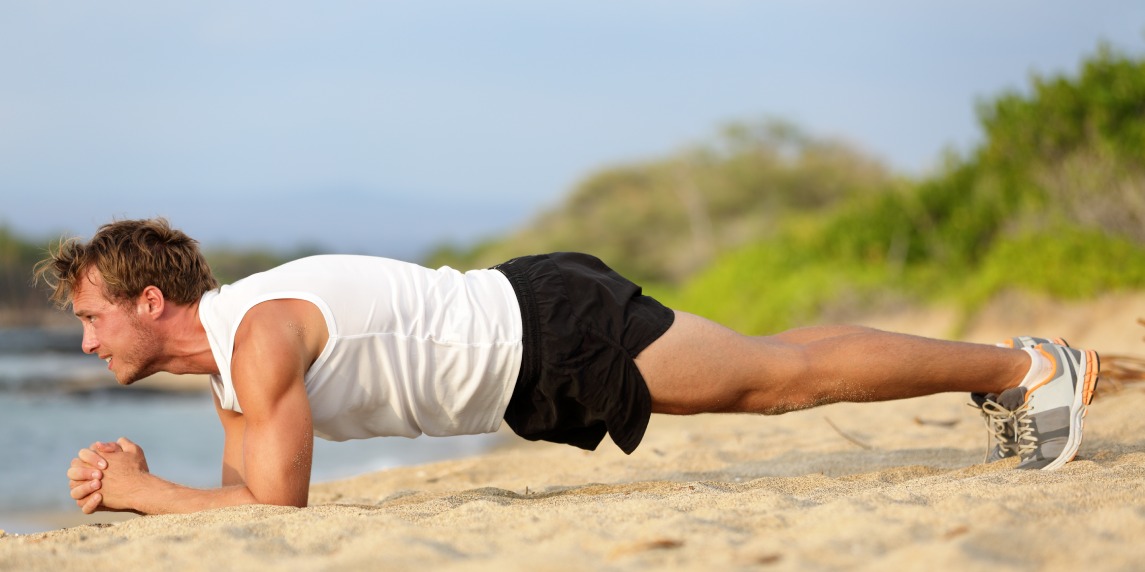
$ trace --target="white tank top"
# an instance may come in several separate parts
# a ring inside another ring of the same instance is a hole
[[[330,339],[304,377],[316,435],[329,440],[343,440],[381,436],[456,435],[494,432],[499,428],[519,372],[522,355],[522,323],[518,302],[509,281],[497,270],[477,270],[464,273],[445,267],[435,270],[395,260],[365,256],[331,255],[300,259],[208,292],[201,299],[199,315],[221,374],[211,376],[212,387],[224,409],[241,412],[231,376],[231,363],[235,334],[246,312],[261,302],[277,299],[301,299],[314,303],[324,315]]]

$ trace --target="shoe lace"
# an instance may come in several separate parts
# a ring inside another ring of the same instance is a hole
[[[1015,439],[1014,440],[1019,456],[1023,459],[1030,457],[1036,452],[1038,445],[1037,438],[1034,434],[1033,419],[1029,414],[1029,407],[1028,402],[1022,405],[1013,411],[1013,423]]]
[[[980,406],[971,402],[971,405],[978,408],[985,421],[987,429],[987,449],[983,463],[989,460],[992,445],[996,443],[1002,452],[1011,451],[1019,453],[1018,444],[1011,438],[1015,433],[1013,421],[1015,412],[1005,408],[993,400],[987,400]]]

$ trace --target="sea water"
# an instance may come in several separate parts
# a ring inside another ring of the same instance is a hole
[[[151,473],[191,487],[213,487],[220,483],[223,433],[209,393],[174,393],[137,391],[133,388],[114,388],[77,394],[65,392],[63,380],[92,375],[107,375],[106,364],[94,357],[56,354],[22,355],[0,353],[0,528],[14,534],[43,530],[33,523],[20,520],[20,514],[78,510],[68,494],[67,468],[79,450],[95,442],[127,437],[143,447]],[[492,435],[443,438],[381,438],[335,443],[316,438],[311,482],[323,482],[394,467],[469,456],[488,450],[497,439]]]

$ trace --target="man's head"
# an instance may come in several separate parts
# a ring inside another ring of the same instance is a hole
[[[158,328],[168,304],[189,306],[197,302],[204,293],[218,286],[195,241],[180,231],[171,228],[165,219],[118,221],[101,227],[88,243],[75,238],[63,240],[36,268],[36,278],[53,288],[51,299],[62,309],[70,304],[84,327],[83,350],[105,359],[121,383],[129,383],[157,372],[163,358]]]

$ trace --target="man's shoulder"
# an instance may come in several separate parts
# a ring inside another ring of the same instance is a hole
[[[275,337],[284,333],[295,337],[319,330],[324,337],[326,333],[325,318],[320,308],[310,300],[298,298],[278,298],[264,301],[254,305],[245,314],[236,331],[236,344],[241,337],[256,335]]]

